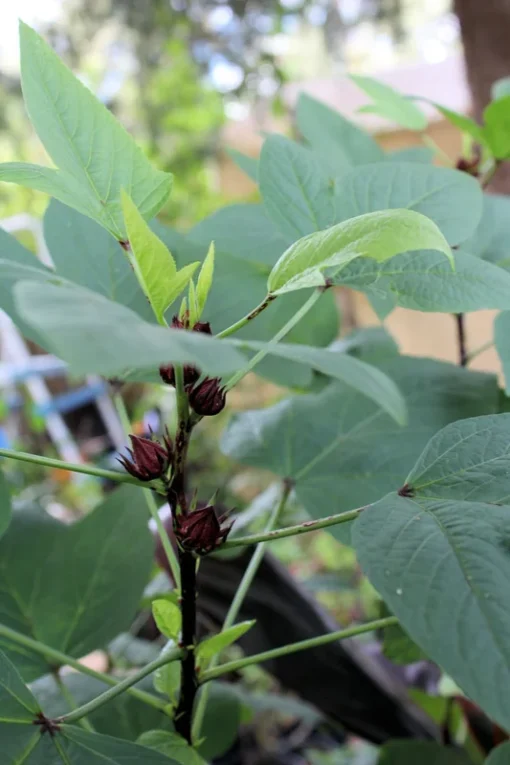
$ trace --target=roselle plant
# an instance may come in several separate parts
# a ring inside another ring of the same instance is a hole
[[[37,508],[11,502],[5,478],[0,482],[0,739],[5,763],[176,763],[200,765],[229,747],[239,723],[239,701],[219,702],[217,679],[236,671],[379,629],[387,656],[404,664],[424,657],[437,664],[456,686],[455,696],[431,722],[431,741],[390,741],[381,750],[380,763],[477,763],[510,729],[510,477],[510,419],[508,401],[495,376],[468,369],[476,354],[466,337],[463,313],[496,308],[495,341],[505,372],[510,378],[510,201],[483,192],[499,165],[510,158],[510,89],[506,80],[497,84],[482,126],[441,106],[436,107],[464,134],[464,152],[451,167],[433,166],[434,150],[427,146],[386,153],[361,129],[309,96],[300,97],[295,118],[301,144],[277,134],[266,138],[259,159],[232,155],[259,186],[263,203],[226,206],[183,235],[153,220],[171,194],[172,176],[153,169],[132,139],[31,28],[20,25],[22,87],[29,117],[55,168],[11,162],[0,166],[0,178],[53,196],[43,222],[54,270],[42,265],[12,237],[0,231],[0,303],[26,337],[65,360],[74,375],[97,373],[108,379],[163,385],[175,395],[176,417],[162,434],[133,435],[119,396],[115,394],[132,445],[115,471],[2,449],[3,457],[95,475],[120,485],[86,517],[68,527]],[[258,628],[254,620],[239,619],[270,541],[323,529],[355,549],[360,565],[386,606],[380,619],[224,661],[224,651]],[[188,451],[195,433],[228,406],[230,391],[251,371],[290,390],[274,406],[233,416],[222,434],[220,449],[236,463],[266,469],[276,477],[264,531],[249,534],[215,498],[199,498],[190,477]],[[338,317],[332,289],[337,285],[365,292],[382,320],[397,306],[452,314],[459,330],[460,365],[401,355],[388,333],[361,330],[338,341]],[[218,633],[198,638],[196,573],[215,555],[252,549],[253,553]],[[131,672],[102,674],[77,661],[93,650],[104,647],[115,657],[145,594],[165,646],[138,641]],[[368,108],[411,130],[423,131],[428,123],[418,102],[370,79],[356,78],[373,102]],[[156,525],[165,567],[173,576],[174,590],[156,596],[149,586],[155,548],[147,525],[150,512]],[[281,527],[290,500],[309,514],[306,522]],[[481,742],[470,711],[474,710],[499,737]],[[491,765],[510,762],[510,744],[501,744],[485,761]],[[158,512],[158,502],[167,502],[172,513],[168,528]],[[431,711],[431,698],[414,694],[413,703]],[[471,728],[468,736],[459,709]]]

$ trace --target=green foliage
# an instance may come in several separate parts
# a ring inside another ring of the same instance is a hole
[[[445,747],[433,742],[417,742],[395,741],[387,744],[382,748],[378,762],[378,765],[413,765],[456,765],[468,765],[471,761],[468,756],[458,749],[451,747]]]
[[[351,80],[367,94],[374,101],[373,105],[362,107],[361,111],[375,113],[407,129],[420,131],[427,127],[428,122],[426,117],[417,105],[413,101],[397,92],[392,88],[370,77],[351,75]]]
[[[86,518],[69,526],[52,519],[38,507],[15,510],[10,527],[0,542],[0,556],[4,565],[0,574],[0,607],[5,625],[76,657],[80,657],[105,644],[129,626],[150,573],[152,548],[146,517],[139,507],[143,501],[138,488],[124,487],[112,494]],[[2,638],[0,643],[27,681],[51,671],[52,665],[39,656]]]
[[[152,613],[157,626],[160,632],[168,638],[178,641],[181,629],[181,614],[178,605],[168,600],[162,599],[157,599],[152,602]]]
[[[172,732],[157,730],[155,731],[148,731],[140,736],[139,743],[145,746],[155,750],[166,756],[171,758],[181,765],[206,765],[205,760],[200,756],[196,750],[189,746],[183,738]]]
[[[10,492],[8,484],[2,472],[0,472],[0,537],[5,533],[9,526],[12,513]]]
[[[225,630],[217,634],[202,641],[197,647],[196,653],[198,661],[207,662],[224,649],[235,642],[254,626],[256,621],[252,620],[236,624]]]
[[[505,743],[498,747],[494,750],[486,761],[484,765],[505,765],[509,762],[510,758],[510,743]]]

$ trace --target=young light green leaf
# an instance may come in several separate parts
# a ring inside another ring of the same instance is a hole
[[[436,109],[453,125],[466,134],[472,137],[476,142],[485,143],[485,140],[483,128],[471,118],[467,116],[449,109],[439,104],[432,102]]]
[[[168,638],[173,640],[178,641],[181,629],[182,618],[180,608],[174,603],[165,599],[157,599],[152,602],[152,613],[159,631]]]
[[[164,694],[169,700],[170,704],[176,705],[178,701],[181,677],[181,662],[177,661],[173,661],[162,666],[156,670],[153,681],[154,687],[158,692]],[[164,653],[173,650],[176,646],[176,640],[169,640],[161,652]]]
[[[199,316],[196,290],[195,285],[193,279],[191,279],[188,286],[188,307],[189,317],[188,317],[190,326],[193,327],[198,320]]]
[[[279,294],[309,287],[326,285],[327,278],[333,279],[343,267],[357,258],[369,258],[383,262],[403,252],[422,249],[437,250],[445,254],[453,265],[453,258],[449,245],[435,224],[423,215],[410,210],[397,209],[365,214],[343,222],[323,231],[312,234],[299,240],[284,253],[274,267],[268,279],[268,291],[272,294]]]
[[[374,106],[369,106],[370,110],[407,129],[420,131],[425,129],[428,123],[427,118],[413,100],[409,99],[383,83],[369,77],[350,75],[350,79],[368,95],[374,102]],[[369,111],[365,107],[363,111]]]
[[[234,625],[228,629],[221,632],[200,642],[196,650],[197,662],[207,662],[222,650],[238,640],[243,635],[255,625],[255,620],[249,620]]]
[[[197,302],[198,318],[200,318],[203,312],[213,281],[215,254],[215,249],[214,242],[211,242],[207,255],[203,263],[198,277],[196,294]]]
[[[506,95],[501,98],[490,103],[486,108],[484,112],[484,119],[485,123],[484,136],[489,147],[496,159],[505,160],[510,158],[510,95]]]
[[[21,71],[22,87],[25,102],[31,121],[41,141],[61,174],[61,178],[47,173],[41,174],[34,173],[34,182],[40,184],[58,181],[58,199],[94,218],[120,240],[126,239],[119,192],[124,187],[144,219],[150,219],[157,213],[169,196],[172,179],[170,174],[154,170],[134,141],[113,116],[70,71],[41,37],[33,29],[20,22]],[[69,196],[65,190],[71,186]],[[29,176],[25,174],[25,185]],[[44,190],[50,192],[49,185]]]
[[[405,492],[391,493],[360,515],[354,525],[353,540],[362,568],[410,636],[455,682],[463,691],[502,727],[509,728],[510,722],[510,650],[504,636],[510,634],[510,597],[507,583],[510,576],[510,561],[508,540],[510,451],[508,438],[510,413],[455,421],[433,437],[405,480]]]
[[[164,313],[187,285],[199,263],[190,264],[178,272],[173,257],[165,245],[149,227],[133,202],[124,190],[121,190],[122,206],[129,245],[127,253],[136,275],[143,290],[153,308],[159,323],[164,323]]]
[[[510,77],[504,77],[494,82],[491,88],[491,94],[492,100],[498,100],[505,97],[510,95]]]

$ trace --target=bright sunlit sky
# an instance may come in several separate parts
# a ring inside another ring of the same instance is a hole
[[[62,4],[61,0],[13,0],[0,0],[0,66],[6,71],[15,72],[19,69],[18,36],[18,20],[21,19],[32,26],[37,27],[37,21],[51,21],[57,18]]]

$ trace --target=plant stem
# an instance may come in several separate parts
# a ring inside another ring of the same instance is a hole
[[[55,681],[58,686],[63,697],[71,710],[75,710],[77,706],[76,702],[69,689],[63,680],[59,670],[56,670],[54,674]],[[95,732],[94,727],[86,717],[83,717],[80,722],[81,727],[90,732]]]
[[[467,362],[468,364],[475,358],[482,353],[492,348],[494,344],[494,340],[489,340],[471,352],[467,354]]]
[[[229,327],[216,334],[218,338],[223,338],[233,334],[257,317],[260,313],[268,307],[273,300],[278,296],[269,294],[264,299],[261,303],[244,317],[240,319]]]
[[[153,519],[172,573],[176,588],[180,590],[180,572],[178,560],[170,539],[165,527],[160,517],[154,497],[150,489],[144,488],[144,495],[146,503],[152,518]],[[127,438],[131,432],[132,428],[129,416],[123,399],[120,393],[116,392],[113,396],[114,404],[116,408],[118,416]]]
[[[181,648],[176,648],[160,656],[114,686],[90,701],[58,719],[59,721],[67,723],[76,722],[123,693],[148,675],[165,665],[180,659],[182,652]]]
[[[338,514],[329,516],[315,521],[310,521],[276,530],[235,538],[228,540],[222,545],[222,549],[227,547],[230,548],[255,544],[262,542],[270,542],[279,539],[291,536],[295,536],[351,521],[355,519],[367,506]]]
[[[195,665],[196,611],[196,571],[197,561],[191,552],[180,550],[179,555],[181,574],[181,596],[182,636],[181,641],[184,647],[185,654],[181,662],[181,682],[179,702],[176,711],[174,721],[176,731],[190,744],[192,740],[192,726],[194,702],[198,687],[198,682]]]
[[[286,324],[276,334],[266,346],[266,347],[253,356],[247,365],[232,376],[226,383],[225,387],[228,391],[233,387],[261,361],[266,355],[270,354],[273,347],[307,314],[320,298],[324,292],[324,288],[317,288],[309,298]]]
[[[57,667],[68,666],[83,674],[90,676],[110,686],[116,686],[120,682],[111,676],[92,669],[66,654],[61,652],[10,628],[4,625],[0,624],[0,636],[8,639],[55,663]],[[165,711],[167,704],[154,695],[138,689],[130,688],[128,693],[139,700],[155,708]]]
[[[266,542],[262,540],[257,545],[255,549],[227,613],[222,628],[223,632],[234,624],[246,595],[258,570],[264,554]],[[195,742],[199,740],[208,700],[208,688],[206,687],[201,690],[193,721],[192,738]],[[292,487],[291,481],[285,481],[280,502],[270,516],[266,525],[264,534],[268,534],[277,523],[283,511]],[[218,655],[211,660],[208,671],[213,671],[218,663]]]
[[[40,465],[44,467],[53,468],[89,475],[104,479],[111,480],[122,483],[127,483],[146,488],[148,484],[139,481],[132,476],[126,473],[99,468],[91,465],[70,463],[55,459],[32,454],[8,449],[0,448],[0,457],[4,457],[29,463]]]
[[[169,502],[173,513],[178,512],[178,504],[183,514],[187,512],[185,469],[191,429],[188,399],[185,389],[183,367],[176,364],[174,368],[177,411],[177,428],[175,440],[175,456],[174,473],[169,493]]]
[[[468,364],[468,357],[466,345],[465,316],[462,312],[454,315],[456,320],[457,330],[457,338],[459,358],[459,366],[464,367]]]
[[[361,625],[352,627],[294,643],[224,664],[216,668],[205,671],[199,681],[203,683],[221,676],[252,665],[257,664],[311,648],[319,647],[326,644],[356,636],[368,632],[380,629],[398,624],[398,618],[391,616]]]

